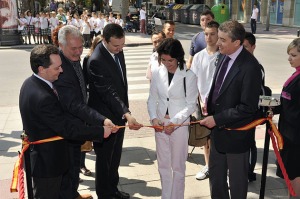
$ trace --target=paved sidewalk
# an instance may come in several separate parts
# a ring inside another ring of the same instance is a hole
[[[119,189],[129,193],[133,199],[137,199],[160,198],[161,193],[160,178],[157,169],[157,164],[155,150],[154,131],[145,127],[138,131],[127,130],[125,136],[123,153],[120,168],[120,180]],[[9,193],[9,189],[12,173],[13,166],[16,161],[21,145],[21,141],[19,137],[21,133],[22,124],[18,108],[18,106],[10,106],[0,107],[0,198],[7,199],[18,198],[18,194],[13,194]],[[187,159],[185,198],[190,199],[206,199],[210,198],[208,179],[197,181],[194,176],[201,168],[204,164],[203,151],[201,148],[196,148],[191,157]],[[270,147],[265,199],[276,199],[274,198],[286,199],[288,194],[286,186],[284,181],[275,176],[276,167],[274,163],[275,159],[272,147]],[[265,130],[263,126],[258,126],[256,135],[258,151],[258,157],[255,171],[257,174],[257,181],[249,183],[249,187],[248,198],[257,199],[259,195],[261,174],[262,156]],[[278,26],[270,26],[270,31],[264,31],[264,25],[258,23],[258,28],[256,38],[285,39],[291,39],[296,37],[297,32],[297,28],[284,27]],[[149,124],[149,120],[146,105],[146,100],[136,100],[132,99],[130,103],[131,110],[135,117],[144,124]],[[137,45],[150,44],[150,36],[143,36],[139,33],[131,33],[126,35],[126,44],[131,45]],[[91,193],[96,199],[94,176],[88,177],[82,175],[83,183],[81,183],[79,189],[81,193]],[[190,25],[185,25],[177,23],[176,26],[180,29],[185,29],[189,30],[188,36],[200,30],[200,26]],[[87,166],[94,174],[95,154],[92,152],[87,154],[86,162]],[[32,48],[33,46],[23,46],[0,46],[0,50],[15,48]],[[182,34],[176,34],[177,39],[188,39]],[[250,24],[245,24],[246,29],[250,30]]]

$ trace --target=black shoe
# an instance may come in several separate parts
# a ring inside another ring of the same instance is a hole
[[[130,197],[130,195],[128,193],[120,191],[115,192],[112,196],[112,199],[129,199]]]

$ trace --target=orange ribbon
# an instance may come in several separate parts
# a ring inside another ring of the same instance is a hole
[[[22,190],[24,190],[24,181],[23,183],[20,183],[20,180],[22,180],[18,177],[22,176],[21,173],[22,171],[23,173],[23,157],[25,152],[29,147],[30,145],[41,144],[43,143],[55,141],[63,139],[62,137],[56,136],[54,137],[53,137],[45,139],[32,142],[29,141],[28,138],[23,139],[22,144],[22,150],[17,161],[14,166],[12,181],[10,188],[10,191],[13,192],[18,192],[18,184],[19,184],[19,188]],[[22,184],[23,184],[23,186],[20,186]]]
[[[249,130],[261,124],[266,121],[268,121],[272,130],[273,133],[275,134],[277,143],[277,147],[281,150],[283,147],[283,139],[275,124],[273,122],[271,117],[266,117],[268,118],[261,118],[254,121],[242,127],[233,129],[229,128],[226,129],[231,130],[241,130],[239,131]]]

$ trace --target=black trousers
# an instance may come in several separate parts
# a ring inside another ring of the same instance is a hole
[[[66,182],[68,181],[71,186],[72,197],[69,198],[72,199],[73,199],[78,197],[79,195],[78,190],[77,192],[79,185],[79,179],[80,167],[81,149],[81,145],[69,144],[70,162],[70,168],[67,174],[68,176],[65,180],[64,184],[68,183]]]
[[[255,19],[251,19],[251,31],[254,35],[256,32],[256,20]]]
[[[120,129],[117,133],[111,134],[109,138],[105,139],[103,143],[94,142],[93,144],[96,155],[96,165],[95,169],[96,173],[96,192],[99,199],[105,199],[111,197],[109,196],[119,190],[118,189],[117,186],[119,182],[119,175],[118,170],[120,163],[121,156],[125,129]]]
[[[41,178],[33,177],[33,189],[34,199],[59,199],[60,197],[60,193],[62,181],[62,176],[57,176],[59,177],[47,178]]]

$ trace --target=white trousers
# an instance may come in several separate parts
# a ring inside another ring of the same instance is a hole
[[[155,132],[156,148],[158,165],[158,169],[160,174],[162,189],[162,199],[184,199],[185,179],[185,173],[186,167],[185,163],[187,159],[188,153],[188,126],[178,127],[171,135],[168,135],[163,132]],[[169,119],[164,119],[164,124],[168,123]]]

